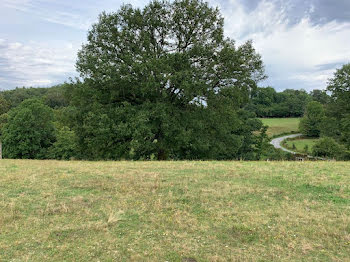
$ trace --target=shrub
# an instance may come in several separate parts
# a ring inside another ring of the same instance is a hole
[[[42,101],[35,99],[28,99],[24,101],[17,107],[8,112],[8,121],[3,128],[2,133],[4,156],[10,158],[37,159],[42,159],[47,158],[47,151],[54,141],[55,137],[54,137],[53,114],[52,109],[45,105],[44,105]]]
[[[55,142],[49,150],[49,154],[50,158],[64,160],[69,160],[76,156],[76,141],[77,139],[74,131],[71,130],[67,127],[65,126],[58,130],[56,137],[56,141]]]
[[[10,106],[6,99],[0,94],[0,115],[4,114],[9,111]]]
[[[344,146],[337,143],[333,138],[328,137],[324,137],[317,141],[316,143],[313,147],[313,153],[315,156],[322,157],[338,159],[340,160],[348,158],[349,153],[347,152],[345,147]]]
[[[313,101],[307,105],[307,106],[304,117],[301,119],[299,127],[300,131],[305,135],[311,137],[319,137],[321,130],[321,124],[323,120],[325,117],[325,113],[323,107],[319,102]]]

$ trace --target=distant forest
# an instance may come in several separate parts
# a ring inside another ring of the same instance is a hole
[[[326,91],[317,89],[312,91],[309,93],[304,90],[300,90],[288,89],[281,92],[277,92],[274,88],[270,87],[264,88],[258,88],[252,92],[251,99],[249,103],[245,107],[246,110],[250,111],[255,113],[257,117],[265,118],[266,117],[278,118],[279,117],[301,117],[304,115],[305,109],[308,103],[312,101],[316,101],[324,105],[330,101],[330,97]]]
[[[91,154],[86,148],[86,134],[78,130],[92,128],[93,137],[89,140],[97,139],[102,145],[101,150],[110,147],[99,136],[110,137],[110,128],[102,118],[93,123],[84,122],[82,127],[79,123],[79,114],[76,100],[79,99],[77,91],[81,89],[81,83],[67,83],[47,88],[17,88],[12,90],[0,91],[0,136],[6,125],[8,139],[14,139],[14,143],[5,142],[4,156],[12,158],[47,159],[136,159],[157,159],[157,155],[135,156],[132,151],[128,154],[116,153],[115,157],[106,157],[103,152]],[[251,121],[256,117],[264,118],[269,117],[302,117],[309,103],[315,101],[325,107],[331,103],[331,97],[324,90],[314,90],[309,93],[304,90],[285,90],[279,93],[273,87],[260,87],[253,91],[248,101],[240,110],[246,114]],[[268,144],[268,140],[260,121],[260,123],[254,129],[260,129],[263,133],[259,135],[252,135],[251,143],[255,148],[252,154],[244,154],[247,152],[241,152],[241,157],[252,160],[267,159],[289,159],[288,154],[275,149]],[[211,159],[205,156],[192,156],[188,155],[184,157],[168,157],[172,159]],[[26,111],[31,112],[21,118],[18,111]],[[92,116],[92,111],[84,114]],[[231,160],[239,158],[232,155]],[[21,140],[30,140],[23,144]],[[29,134],[34,130],[36,134]],[[136,116],[130,115],[130,119]],[[214,160],[217,156],[211,156]],[[137,127],[126,127],[131,128],[137,129]],[[128,121],[124,120],[124,124]]]
[[[288,89],[280,92],[271,87],[260,87],[252,91],[251,98],[248,103],[244,106],[245,110],[255,113],[256,117],[264,118],[267,117],[277,118],[290,117],[303,117],[307,104],[312,101],[316,101],[324,105],[330,102],[331,97],[327,93],[326,91],[316,89],[308,93],[307,91],[301,89],[301,90]],[[33,87],[21,87],[11,90],[0,91],[0,114],[6,113],[9,109],[17,107],[22,102],[27,99],[39,99],[52,109],[59,110],[68,106],[71,102],[71,98],[69,94],[69,88],[72,84],[63,84],[45,88]]]

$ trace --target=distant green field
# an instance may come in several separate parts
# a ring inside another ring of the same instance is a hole
[[[264,124],[269,126],[267,133],[270,136],[276,136],[281,134],[285,134],[294,132],[298,132],[298,127],[300,119],[301,118],[262,118],[260,119]]]
[[[0,160],[0,261],[176,261],[180,262],[209,261],[349,261],[350,245],[350,162],[254,162],[234,161],[124,162],[105,162]]]
[[[291,140],[286,140],[284,144],[283,145],[287,148],[291,150],[293,150],[293,144],[294,144],[296,148],[294,151],[302,153],[309,153],[312,154],[312,148],[314,145],[318,140],[318,138],[308,138],[302,137],[304,138],[300,138]],[[307,144],[308,148],[308,152],[305,151],[304,149]]]

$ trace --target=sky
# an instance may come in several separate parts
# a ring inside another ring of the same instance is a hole
[[[326,88],[328,79],[332,76],[336,69],[350,62],[350,0],[209,0],[209,5],[219,7],[225,20],[225,36],[235,40],[238,45],[248,40],[252,40],[257,51],[262,57],[268,77],[260,86],[271,86],[280,91],[287,89],[304,89],[308,91]],[[45,87],[61,83],[79,75],[75,68],[76,54],[86,40],[88,31],[92,24],[96,22],[99,14],[103,11],[110,12],[117,11],[124,2],[140,8],[150,1],[138,0],[121,1],[114,0],[0,0],[0,90],[11,89],[24,86]]]

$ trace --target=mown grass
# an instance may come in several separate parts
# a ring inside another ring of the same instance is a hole
[[[349,261],[350,244],[350,163],[342,162],[72,162],[46,161],[1,160],[0,168],[0,261],[291,261]]]
[[[285,146],[287,148],[296,152],[303,153],[312,154],[312,149],[315,144],[319,139],[317,138],[313,138],[299,137],[301,138],[288,139],[284,141],[283,146]],[[305,147],[306,146],[308,146],[308,150],[306,152]],[[295,149],[293,148],[293,144],[295,145]]]
[[[285,134],[294,133],[298,132],[298,128],[300,120],[300,118],[262,118],[260,119],[264,124],[269,126],[267,133],[270,137],[277,136],[281,134]]]

